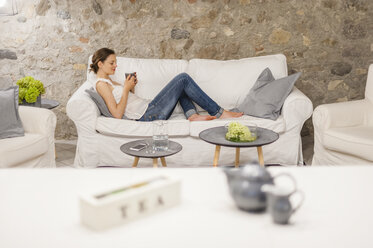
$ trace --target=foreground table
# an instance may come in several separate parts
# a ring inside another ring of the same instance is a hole
[[[371,225],[373,221],[373,201],[371,192],[373,187],[373,167],[354,167],[312,167],[294,168],[272,167],[268,168],[273,176],[281,172],[288,172],[296,178],[299,188],[305,192],[305,202],[298,212],[292,217],[291,224],[285,226],[273,224],[268,213],[254,214],[241,211],[236,208],[229,195],[224,174],[218,168],[192,169],[177,169],[167,168],[134,170],[130,169],[106,169],[84,170],[64,169],[28,170],[14,169],[0,170],[0,247],[64,247],[132,247],[211,247],[215,248],[268,247],[373,247],[373,240],[371,236]],[[180,177],[182,181],[182,202],[179,206],[103,232],[94,232],[79,223],[79,193],[86,190],[121,184],[126,181],[149,175],[159,174]]]

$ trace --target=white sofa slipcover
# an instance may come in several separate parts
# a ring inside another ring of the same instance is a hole
[[[25,132],[25,136],[12,138],[0,139],[0,168],[11,167],[56,167],[55,158],[55,150],[54,135],[56,124],[56,115],[50,110],[41,108],[24,106],[19,106],[19,113]]]
[[[136,94],[143,98],[152,99],[172,78],[180,73],[185,72],[189,74],[207,94],[213,98],[223,108],[230,109],[236,107],[242,102],[261,72],[268,66],[276,79],[287,76],[287,69],[286,58],[283,54],[274,55],[225,61],[198,59],[189,60],[143,59],[117,57],[118,67],[113,79],[118,82],[124,82],[124,73],[136,71],[139,82],[136,87]],[[277,163],[287,165],[297,165],[303,162],[300,132],[305,120],[312,115],[312,102],[301,92],[295,87],[285,101],[281,115],[276,121],[248,116],[244,116],[237,119],[228,119],[198,122],[190,122],[185,119],[180,106],[177,106],[168,123],[170,139],[179,142],[183,147],[182,151],[172,156],[167,158],[168,165],[203,166],[212,166],[215,147],[199,139],[198,136],[201,131],[216,126],[221,126],[233,120],[247,125],[254,123],[261,127],[268,128],[279,133],[280,137],[278,141],[263,147],[265,163]],[[152,136],[152,123],[110,118],[101,116],[97,107],[84,90],[93,86],[86,80],[67,102],[67,114],[75,123],[78,134],[77,148],[74,166],[79,167],[118,166],[131,166],[134,158],[120,152],[120,146],[127,142]],[[223,147],[220,154],[219,165],[233,164],[235,149]],[[241,149],[241,163],[257,161],[256,149]],[[140,165],[152,165],[152,160],[140,159]],[[91,76],[87,72],[87,77]]]
[[[314,153],[312,165],[341,165],[364,164],[373,164],[373,63],[369,68],[366,85],[365,94],[365,99],[360,100],[320,105],[315,109],[313,114],[314,134]]]

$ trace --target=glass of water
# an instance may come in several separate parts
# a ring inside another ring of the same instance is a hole
[[[146,146],[146,151],[145,149],[146,154],[154,154],[155,152],[153,148],[153,139],[151,138],[152,139],[147,139],[145,140]]]
[[[251,133],[251,136],[256,139],[257,137],[258,139],[258,128],[256,124],[254,123],[253,123],[249,125],[249,129]]]
[[[168,149],[169,142],[168,139],[168,125],[167,121],[163,120],[156,120],[158,121],[153,121],[153,149],[156,151],[167,151]]]

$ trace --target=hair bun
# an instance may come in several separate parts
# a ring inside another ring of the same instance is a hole
[[[90,71],[92,71],[96,73],[97,73],[98,69],[98,66],[97,65],[92,63],[91,65],[90,63]]]

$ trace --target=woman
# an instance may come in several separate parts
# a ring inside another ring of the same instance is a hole
[[[137,83],[137,76],[128,75],[123,85],[111,80],[109,76],[114,74],[117,66],[115,52],[107,48],[102,48],[94,53],[90,70],[94,72],[96,76],[93,82],[93,87],[101,96],[104,100],[111,114],[116,118],[122,118],[123,115],[130,119],[141,121],[165,120],[170,117],[177,103],[179,102],[187,119],[190,121],[212,120],[218,118],[234,118],[242,116],[243,113],[238,113],[227,111],[222,108],[211,99],[208,95],[204,93],[188,74],[184,73],[179,74],[167,84],[153,100],[146,100],[139,97],[134,94],[134,90]],[[207,111],[210,115],[199,115],[192,101],[193,101]]]

